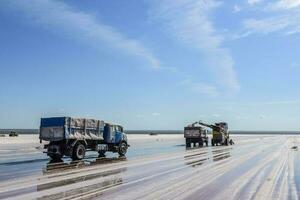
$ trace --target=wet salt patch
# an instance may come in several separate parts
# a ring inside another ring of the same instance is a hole
[[[294,167],[295,171],[294,178],[295,180],[297,191],[300,191],[300,152],[298,151],[296,152],[294,152],[295,158],[295,169]]]
[[[180,173],[176,173],[175,177],[180,179],[175,179],[173,185],[168,178],[166,181],[165,186],[156,185],[164,180],[160,179],[152,183],[154,183],[152,192],[148,190],[151,185],[145,186],[145,191],[148,191],[150,196],[153,194],[152,199],[158,198],[159,199],[165,199],[161,195],[168,195],[164,197],[171,199],[177,194],[178,194],[178,190],[183,189],[182,193],[187,195],[191,194],[189,190],[200,185],[206,184],[210,182],[218,176],[223,176],[224,172],[226,172],[226,168],[234,167],[231,165],[238,166],[240,162],[248,156],[244,156],[239,159],[234,158],[235,162],[231,162],[231,159],[228,160],[218,161],[219,164],[214,164],[213,167],[216,171],[214,172],[211,171],[212,168],[205,170],[202,168],[193,168],[196,170],[196,174],[193,174],[193,176],[189,176],[186,174],[186,170]],[[147,195],[144,193],[139,196],[135,196],[136,192],[129,190],[125,197],[134,198],[140,198],[147,197],[148,200],[152,198],[144,195]],[[108,194],[108,197],[111,198],[118,199],[118,194],[114,194],[117,196],[113,196]],[[220,163],[227,163],[227,167],[224,166]],[[205,171],[205,173],[200,173],[202,172],[198,170],[201,169]],[[181,180],[178,176],[182,174],[183,176]],[[140,186],[139,184],[139,190],[144,191]],[[124,197],[124,193],[121,191],[122,197]],[[207,177],[203,179],[202,175]],[[196,192],[196,193],[199,198],[199,193]],[[171,193],[176,191],[176,194]],[[132,192],[134,194],[129,194]],[[171,192],[168,197],[169,192]]]
[[[19,136],[17,137],[1,137],[0,140],[0,145],[5,144],[18,144],[35,143],[39,143],[39,135],[31,134],[25,135],[19,134]]]
[[[271,157],[272,158],[265,157],[270,154],[268,152],[272,151],[273,150],[269,150],[269,151],[264,153],[264,155],[260,155],[248,160],[248,161],[243,163],[237,167],[230,171],[226,172],[218,181],[213,183],[213,185],[208,185],[204,188],[201,189],[204,190],[211,188],[220,188],[220,190],[216,191],[219,195],[213,194],[216,195],[216,199],[220,199],[221,196],[224,199],[236,198],[238,199],[245,199],[244,196],[241,198],[240,194],[238,193],[240,192],[244,195],[243,189],[248,185],[247,183],[252,180],[250,179],[255,173],[260,171],[260,167],[264,167],[266,161],[265,158],[266,158],[270,160],[274,159]],[[239,178],[237,179],[231,177],[237,177],[237,174],[239,174]],[[222,186],[226,183],[226,187]],[[259,162],[259,165],[255,164]],[[253,186],[253,184],[250,185]]]
[[[258,150],[254,148],[250,148],[249,147],[245,148],[246,147],[243,142],[243,145],[240,145],[242,143],[238,142],[237,143],[238,145],[235,145],[231,156],[236,157],[234,156],[239,155],[243,152],[244,153],[247,151],[254,150]],[[147,138],[145,142],[149,147],[153,146],[154,149],[159,148],[159,145],[157,146],[152,144],[152,145],[148,143],[149,140]],[[246,141],[250,141],[252,142],[255,140],[249,140],[251,139],[243,137],[244,138],[240,140]],[[143,149],[137,148],[133,148],[132,152],[133,151],[136,151],[141,150]],[[129,168],[129,170],[132,170],[133,175],[135,173],[134,168]],[[186,152],[184,147],[178,151]],[[167,144],[165,142],[161,142],[161,143],[158,142],[154,144]],[[177,141],[177,143],[182,141],[182,138],[179,138]],[[173,145],[173,142],[169,142],[166,146],[170,145]],[[169,151],[174,153],[172,148],[169,147]],[[217,147],[215,148],[211,148],[214,149],[219,149],[222,147]],[[159,181],[161,177],[159,177],[155,180]],[[262,145],[265,145],[264,142],[259,143]],[[155,136],[147,136],[150,137],[157,137]],[[269,144],[271,140],[273,142],[270,138],[269,140]],[[157,182],[152,183],[155,185],[156,183]],[[174,141],[176,144],[176,139]],[[256,147],[259,148],[259,145]],[[278,140],[281,138],[277,138]],[[190,169],[194,169],[193,168],[190,168]],[[197,169],[198,168],[194,168],[195,169]],[[125,177],[123,176],[122,176],[123,178]],[[94,182],[97,183],[97,181]],[[255,138],[257,137],[256,135]],[[125,180],[127,179],[122,179]],[[152,138],[151,140],[153,140]],[[134,142],[132,143],[134,144]],[[136,146],[132,146],[134,147]],[[1,166],[0,168],[1,170]],[[146,168],[145,170],[147,170]],[[72,188],[71,186],[70,188]],[[139,188],[138,186],[137,188]]]

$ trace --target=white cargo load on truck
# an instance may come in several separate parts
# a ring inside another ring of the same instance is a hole
[[[48,141],[56,141],[65,139],[92,140],[103,140],[104,121],[100,120],[82,118],[60,117],[56,117],[52,118],[41,118],[40,135],[40,139]]]

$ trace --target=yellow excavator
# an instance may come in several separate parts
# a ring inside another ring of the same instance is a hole
[[[234,144],[233,140],[229,138],[228,125],[226,122],[222,122],[216,123],[213,125],[205,123],[204,123],[200,121],[199,124],[200,125],[207,127],[212,129],[212,135],[211,142],[212,146],[223,145],[230,145]]]

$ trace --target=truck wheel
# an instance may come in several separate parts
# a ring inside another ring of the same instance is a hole
[[[191,147],[191,143],[187,140],[186,141],[186,148],[190,148]]]
[[[127,152],[127,148],[128,148],[126,143],[125,142],[121,142],[119,145],[118,152],[120,156],[125,156],[125,155]]]
[[[225,145],[228,146],[229,142],[228,144],[228,139],[225,139]]]
[[[202,141],[198,143],[199,145],[199,147],[203,147],[203,141]]]
[[[78,144],[74,146],[76,147],[73,148],[72,157],[73,160],[80,160],[84,158],[85,156],[85,152],[86,150],[84,145],[82,144]]]

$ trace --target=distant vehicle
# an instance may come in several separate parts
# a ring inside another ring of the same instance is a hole
[[[212,125],[201,122],[199,122],[199,124],[210,128],[212,129],[212,137],[211,142],[212,146],[219,145],[225,145],[234,144],[234,142],[229,138],[228,125],[226,122],[223,122],[215,123],[215,125]]]
[[[186,140],[186,147],[191,147],[191,144],[195,144],[194,145],[198,143],[199,146],[203,146],[204,142],[207,147],[208,145],[208,141],[207,130],[200,126],[198,122],[196,122],[194,123],[189,125],[185,127],[184,128],[184,137]]]
[[[123,131],[123,126],[110,123],[106,123],[100,120],[80,118],[62,117],[54,117],[52,118],[42,118],[41,121],[39,137],[41,142],[43,141],[49,141],[49,143],[43,147],[48,150],[45,153],[54,160],[60,160],[64,156],[70,156],[74,160],[80,160],[84,158],[87,150],[96,151],[98,152],[100,156],[105,156],[105,151],[118,152],[120,156],[124,156],[126,153],[129,146],[126,135]]]
[[[9,137],[17,137],[18,135],[18,133],[14,131],[12,131],[9,133]]]

